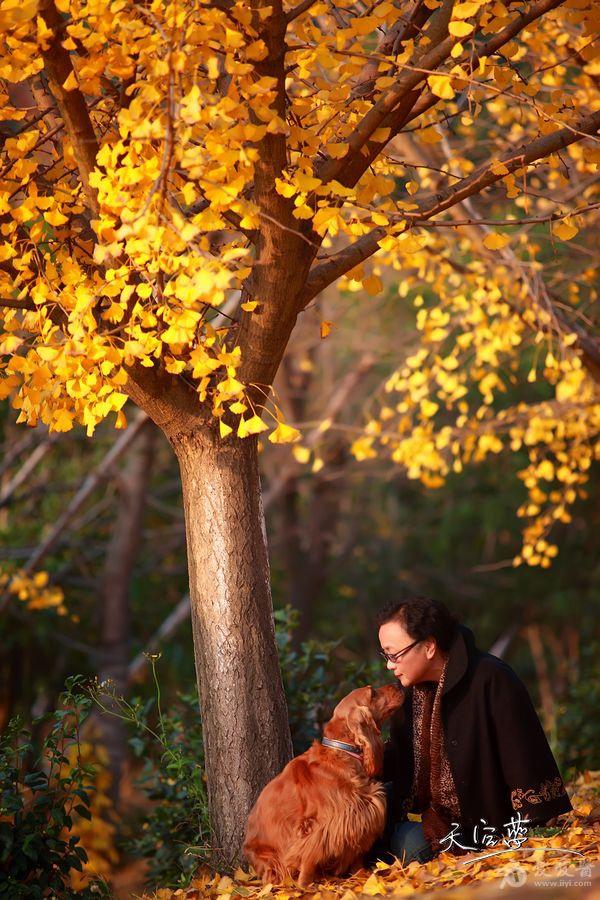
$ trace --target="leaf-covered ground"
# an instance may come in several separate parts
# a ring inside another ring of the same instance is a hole
[[[284,886],[262,885],[253,873],[237,869],[232,877],[202,869],[189,888],[176,890],[160,889],[153,895],[159,900],[182,898],[187,900],[235,900],[239,897],[250,899],[288,900],[309,897],[319,900],[353,900],[359,897],[394,895],[404,896],[416,893],[426,893],[433,897],[440,896],[449,889],[459,889],[452,892],[453,900],[460,900],[463,894],[471,896],[476,889],[480,898],[495,896],[499,889],[518,887],[520,900],[541,889],[546,897],[559,897],[575,888],[579,895],[600,896],[600,771],[583,773],[569,788],[574,812],[561,819],[561,828],[546,836],[530,836],[520,851],[508,850],[501,855],[484,858],[490,850],[459,857],[449,853],[443,853],[427,864],[412,863],[404,867],[398,863],[391,865],[380,863],[372,870],[363,870],[348,878],[331,880],[302,889],[293,884]]]

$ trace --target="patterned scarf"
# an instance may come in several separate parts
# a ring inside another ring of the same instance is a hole
[[[460,807],[445,748],[443,727],[441,720],[441,702],[446,670],[445,664],[438,684],[424,682],[413,686],[413,739],[415,768],[412,795],[413,808],[422,813],[422,824],[425,835],[433,850],[437,852],[439,842],[451,829],[451,821],[460,821]]]

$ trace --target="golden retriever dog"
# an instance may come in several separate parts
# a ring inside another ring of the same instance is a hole
[[[367,686],[354,690],[336,706],[332,719],[325,725],[323,740],[314,742],[306,752],[295,758],[263,789],[248,819],[243,853],[265,883],[296,880],[305,887],[319,877],[335,876],[361,867],[364,856],[384,830],[386,801],[382,785],[372,779],[381,772],[384,751],[379,728],[404,702],[404,693],[399,685],[392,684],[377,688]]]

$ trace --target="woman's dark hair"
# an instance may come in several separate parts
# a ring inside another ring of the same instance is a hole
[[[412,596],[401,600],[390,602],[380,610],[377,616],[377,626],[380,627],[389,622],[396,621],[403,626],[410,637],[415,641],[430,638],[435,638],[437,644],[442,651],[448,651],[458,628],[458,621],[440,601],[418,596]]]

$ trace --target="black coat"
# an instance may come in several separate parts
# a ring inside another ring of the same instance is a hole
[[[441,705],[441,714],[447,755],[461,810],[461,833],[466,836],[482,818],[501,834],[506,833],[505,824],[519,813],[533,824],[540,824],[572,808],[541,724],[526,688],[508,664],[498,658],[476,649],[471,629],[461,626],[450,648]],[[408,687],[406,702],[391,720],[390,737],[385,747],[383,780],[392,782],[392,815],[399,820],[411,789],[414,768],[412,730],[412,690]]]

